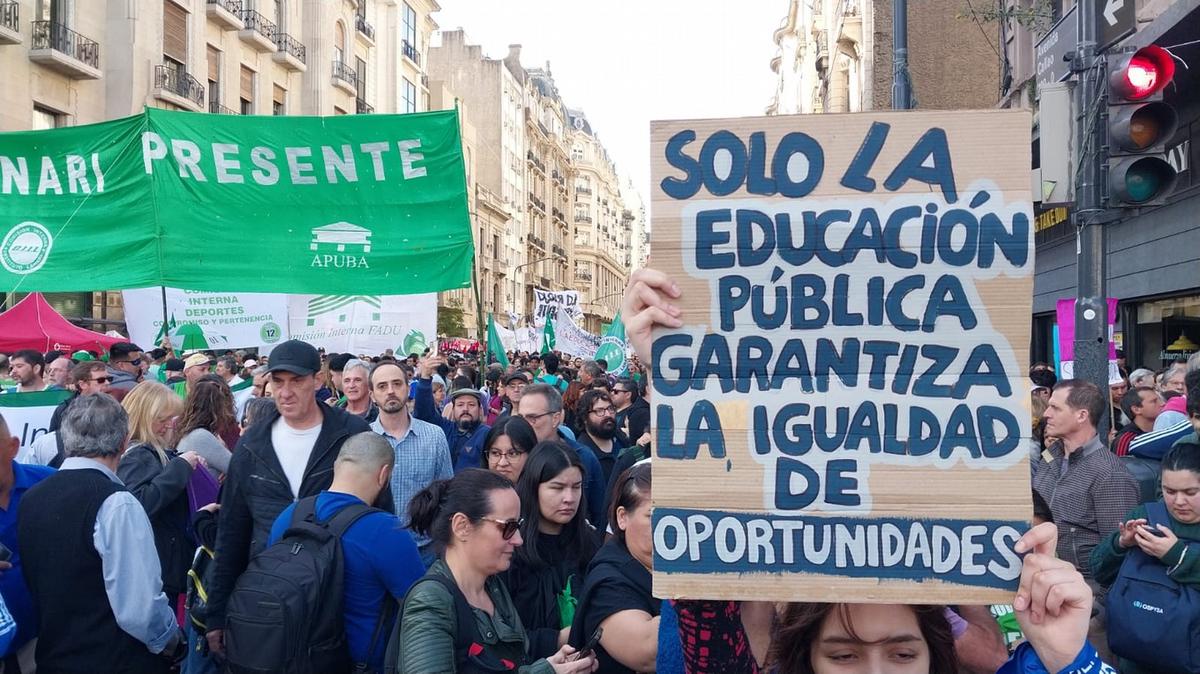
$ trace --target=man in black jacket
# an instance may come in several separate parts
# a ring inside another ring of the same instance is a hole
[[[616,421],[618,429],[623,431],[629,440],[630,444],[637,444],[650,427],[650,419],[651,413],[649,403],[643,398],[639,396],[637,383],[632,378],[623,378],[617,380],[612,389],[612,399],[617,411]]]
[[[344,441],[355,434],[371,430],[365,421],[342,410],[319,404],[314,395],[319,385],[314,374],[322,367],[315,347],[298,340],[288,340],[271,351],[269,372],[277,410],[252,424],[241,438],[233,454],[222,491],[215,554],[215,566],[208,599],[208,643],[214,653],[223,654],[226,604],[239,576],[243,573],[251,557],[266,546],[272,524],[281,512],[295,500],[317,494],[332,484],[334,462]],[[389,512],[393,510],[390,490],[385,488],[375,505]]]

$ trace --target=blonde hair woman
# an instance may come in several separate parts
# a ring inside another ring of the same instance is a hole
[[[145,509],[150,520],[160,561],[164,591],[174,603],[186,590],[186,576],[196,546],[188,532],[191,515],[187,491],[193,469],[204,462],[196,452],[176,453],[168,444],[177,418],[183,410],[183,402],[173,390],[157,382],[145,381],[135,386],[121,402],[129,418],[129,445],[118,466],[117,475]]]

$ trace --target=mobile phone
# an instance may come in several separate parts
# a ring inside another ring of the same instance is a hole
[[[0,562],[7,562],[11,560],[12,554],[11,550],[4,545],[5,544],[0,543]]]
[[[1157,537],[1164,537],[1167,535],[1155,527],[1147,524],[1142,527],[1151,534]]]
[[[598,626],[585,646],[572,656],[572,661],[591,656],[596,646],[598,646],[604,630]]]

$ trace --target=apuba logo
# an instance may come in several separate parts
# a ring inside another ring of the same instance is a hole
[[[0,242],[0,266],[14,274],[26,275],[38,271],[48,259],[53,243],[53,238],[48,229],[37,222],[25,221],[11,228]]]
[[[370,230],[348,222],[337,222],[312,229],[312,239],[309,246],[313,256],[310,267],[348,269],[370,269],[366,256],[371,252],[370,238],[373,234]]]

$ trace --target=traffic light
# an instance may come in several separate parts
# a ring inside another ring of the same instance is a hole
[[[1109,207],[1137,207],[1162,204],[1176,182],[1176,171],[1166,160],[1166,144],[1175,134],[1179,119],[1174,108],[1163,101],[1162,91],[1172,81],[1175,71],[1173,59],[1167,51],[1157,46],[1151,45],[1125,53],[1112,54],[1108,61],[1108,126],[1107,200]]]

